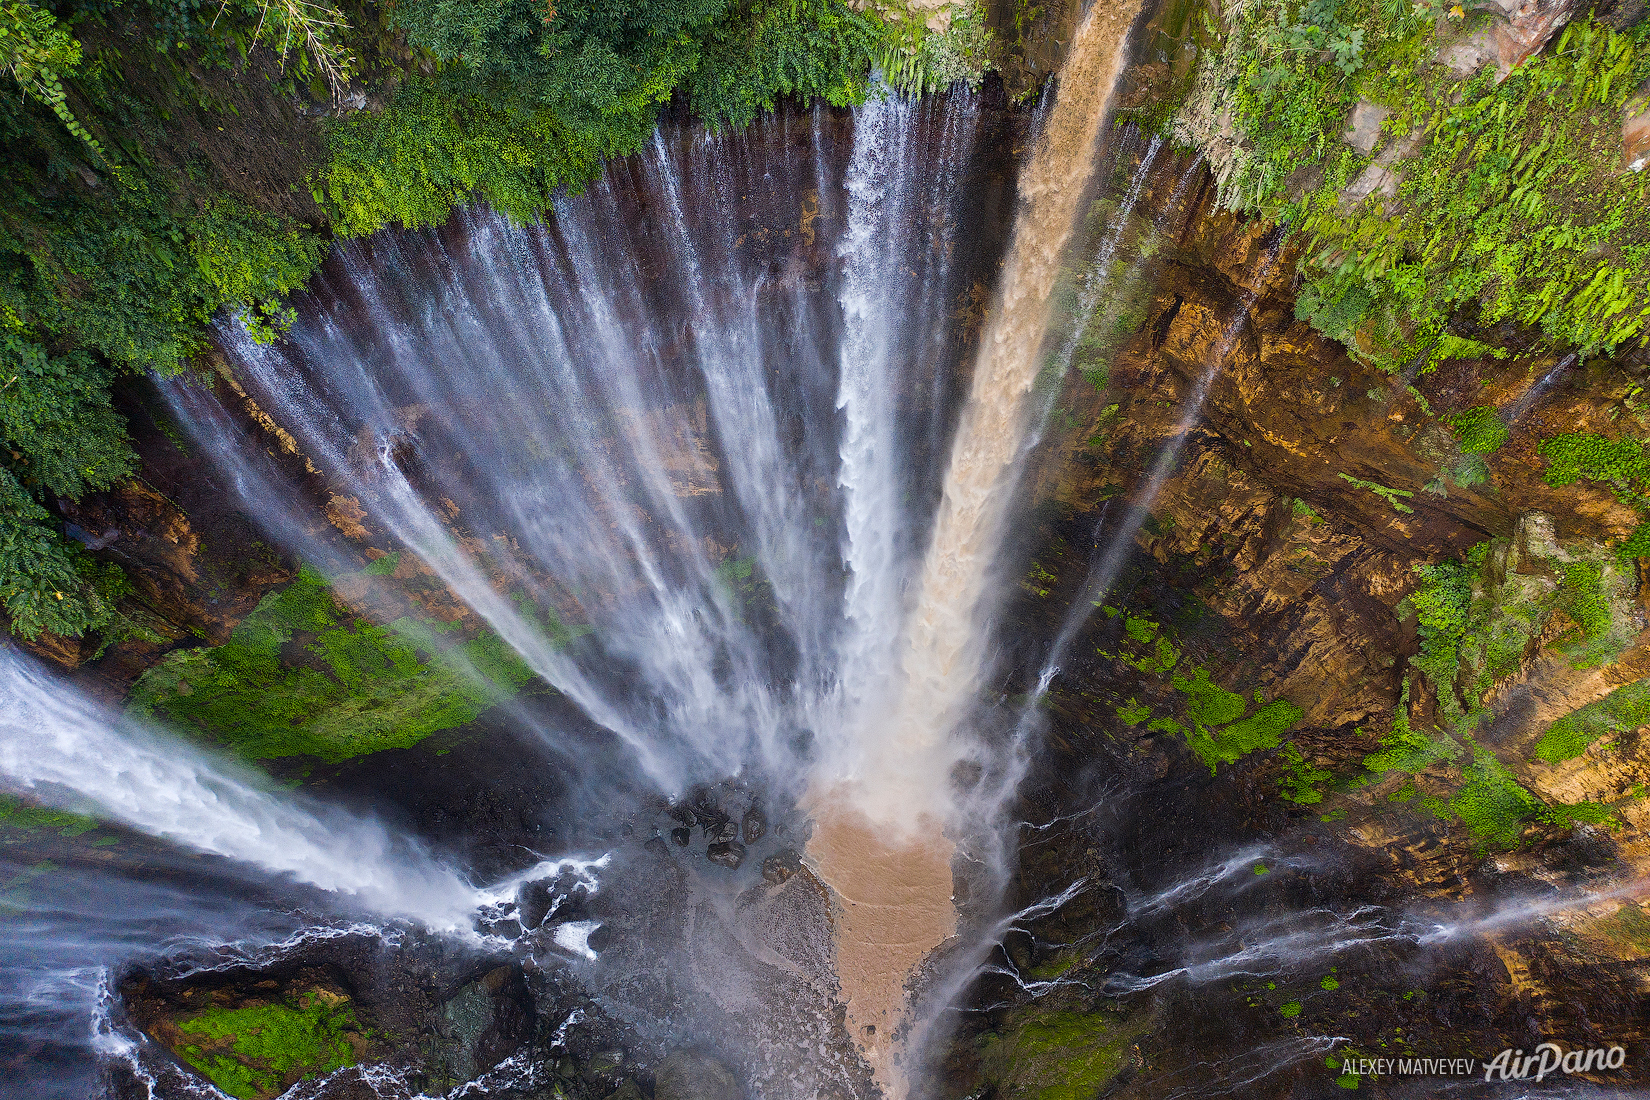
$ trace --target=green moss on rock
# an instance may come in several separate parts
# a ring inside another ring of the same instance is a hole
[[[1558,763],[1581,755],[1593,742],[1608,734],[1635,729],[1650,723],[1650,678],[1622,686],[1603,698],[1558,719],[1544,732],[1535,749],[1536,757],[1548,763]]]
[[[361,1031],[352,1007],[346,998],[317,991],[301,995],[290,1002],[234,1008],[215,1006],[176,1025],[186,1039],[179,1055],[226,1093],[240,1100],[258,1100],[279,1094],[296,1081],[354,1064],[355,1054],[346,1034]]]
[[[1101,1093],[1126,1065],[1131,1044],[1144,1028],[1134,1019],[1111,1014],[1027,1009],[1000,1031],[987,1034],[979,1041],[978,1050],[983,1073],[1004,1100],[1087,1100]]]
[[[483,710],[520,689],[531,671],[490,633],[467,641],[448,640],[444,625],[403,618],[382,627],[357,618],[333,596],[323,576],[306,566],[291,586],[266,597],[221,646],[175,652],[143,674],[133,690],[131,707],[139,715],[163,719],[259,760],[306,754],[330,762],[385,749],[409,747],[432,733],[472,722]]]
[[[1510,430],[1495,408],[1480,406],[1465,411],[1452,418],[1451,425],[1461,449],[1471,454],[1481,455],[1496,452],[1510,437]]]

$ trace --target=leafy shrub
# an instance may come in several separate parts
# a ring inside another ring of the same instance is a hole
[[[1474,455],[1490,454],[1499,449],[1510,436],[1510,430],[1494,407],[1478,406],[1452,417],[1451,426],[1462,450]]]
[[[1460,666],[1462,644],[1467,635],[1475,568],[1453,558],[1433,565],[1418,564],[1415,569],[1421,583],[1406,601],[1417,617],[1421,651],[1411,662],[1437,686],[1441,702],[1448,710],[1453,704],[1454,686]]]

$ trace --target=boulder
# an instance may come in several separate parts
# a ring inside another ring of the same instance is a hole
[[[707,858],[713,863],[726,867],[731,870],[736,869],[741,865],[745,856],[746,848],[735,839],[711,844],[707,851]]]
[[[731,1072],[719,1062],[705,1055],[691,1051],[677,1051],[668,1056],[660,1067],[656,1076],[654,1100],[743,1100],[744,1092]]]

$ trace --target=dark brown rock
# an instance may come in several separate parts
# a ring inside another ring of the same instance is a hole
[[[734,840],[712,843],[707,850],[707,858],[712,862],[730,869],[737,869],[743,862],[746,851],[745,846]]]

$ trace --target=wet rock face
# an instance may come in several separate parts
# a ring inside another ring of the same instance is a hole
[[[1533,758],[1544,728],[1649,673],[1642,568],[1612,554],[1639,519],[1602,484],[1546,485],[1538,443],[1562,432],[1641,435],[1626,398],[1644,378],[1640,353],[1560,371],[1527,332],[1472,330],[1511,351],[1509,360],[1450,363],[1406,378],[1371,373],[1295,317],[1289,252],[1272,261],[1265,229],[1208,212],[1206,194],[1142,267],[1143,292],[1100,382],[1071,377],[1057,403],[1070,429],[1047,439],[1031,470],[1039,529],[1025,538],[1028,572],[1003,634],[1018,660],[1004,691],[1027,692],[1117,515],[1140,491],[1206,377],[1207,396],[1128,550],[1109,600],[1176,627],[1182,652],[1229,689],[1291,700],[1305,713],[1283,745],[1210,768],[1190,754],[1187,733],[1127,719],[1150,675],[1113,657],[1127,646],[1124,612],[1096,613],[1076,634],[1045,704],[1050,728],[1022,790],[1019,876],[1008,906],[1038,912],[1002,938],[975,1002],[984,1009],[949,1052],[954,1096],[990,1083],[999,1095],[1023,1095],[1092,1067],[1091,1092],[1126,1097],[1238,1090],[1252,1072],[1268,1096],[1340,1094],[1320,1054],[1291,1069],[1260,1066],[1252,1055],[1338,1034],[1360,1051],[1402,1037],[1409,1049],[1480,1053],[1560,1037],[1572,1045],[1638,1041],[1645,1023],[1619,990],[1645,910],[1616,894],[1650,868],[1650,816],[1640,792],[1650,767],[1640,728],[1553,765]],[[1548,802],[1614,806],[1610,827],[1528,818],[1496,855],[1454,815],[1462,774],[1439,763],[1383,775],[1365,767],[1398,716],[1432,732],[1448,708],[1483,711],[1463,760],[1500,767]],[[1478,548],[1462,604],[1490,625],[1463,632],[1459,674],[1435,693],[1411,666],[1422,640],[1401,601],[1418,591],[1416,568]],[[1589,613],[1606,621],[1599,660],[1583,668],[1577,622],[1552,606],[1575,566],[1596,567]],[[1511,431],[1469,477],[1451,417],[1488,405]],[[1302,803],[1291,801],[1283,748],[1324,778]],[[1589,893],[1599,899],[1549,921],[1483,925]],[[1184,169],[1171,164],[1147,185],[1154,202]],[[1241,975],[1196,967],[1235,956],[1248,968]],[[1449,928],[1450,936],[1423,944],[1411,928]]]
[[[433,1061],[445,1067],[447,1076],[458,1082],[470,1081],[496,1066],[531,1038],[536,1027],[534,1004],[519,966],[499,966],[459,988],[438,1010],[436,1028],[438,1039],[433,1046]]]

